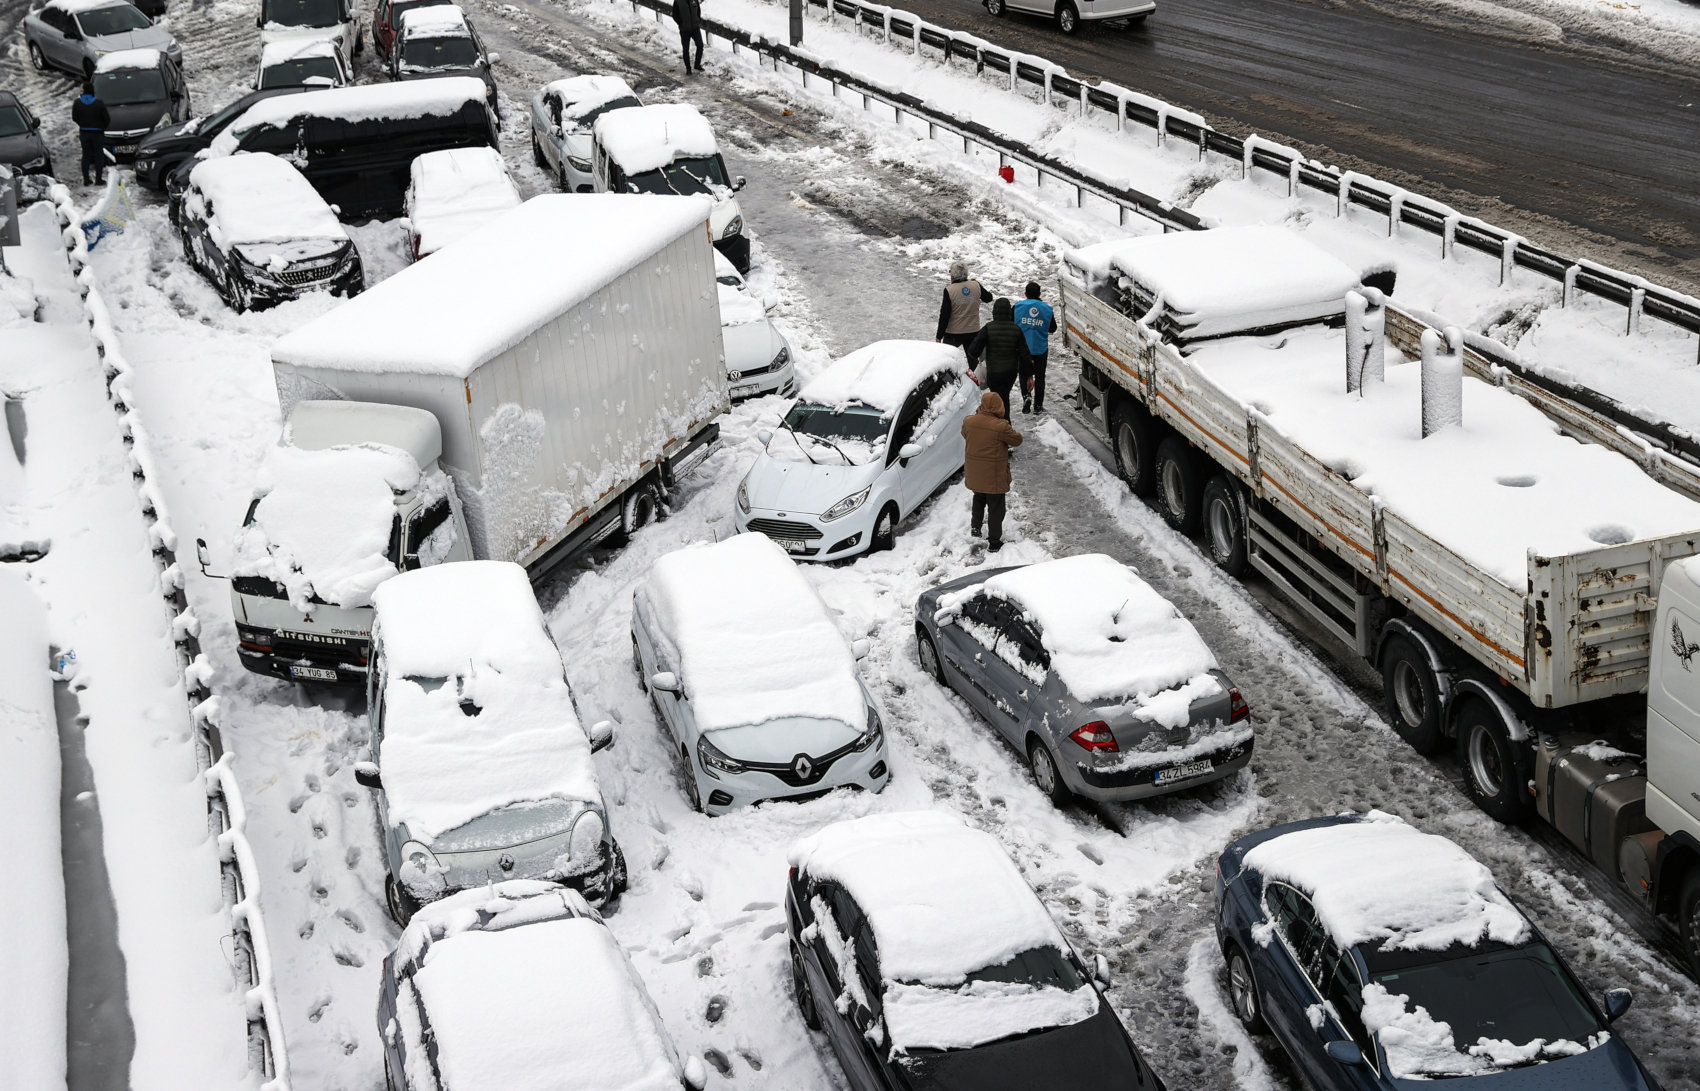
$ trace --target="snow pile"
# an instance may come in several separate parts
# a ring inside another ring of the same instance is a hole
[[[435,1055],[445,1083],[459,1091],[678,1091],[682,1074],[674,1049],[629,961],[604,924],[587,916],[543,921],[495,931],[467,931],[432,945],[414,978],[436,1040]]]
[[[521,198],[504,165],[500,152],[491,147],[471,147],[434,151],[415,157],[411,166],[411,181],[406,198],[406,210],[419,257],[423,257],[477,230],[502,213],[521,205]],[[437,8],[418,9],[429,12]]]
[[[152,48],[142,48],[116,51],[104,54],[97,63],[95,71],[100,74],[123,69],[158,69],[160,62],[160,51]]]
[[[251,522],[238,531],[233,546],[233,575],[268,579],[284,586],[294,608],[309,613],[315,600],[347,607],[367,606],[377,586],[397,573],[390,549],[396,513],[394,495],[421,486],[421,469],[408,453],[395,448],[373,444],[308,450],[286,445],[274,447],[262,468],[256,489],[259,499]]]
[[[573,709],[558,650],[548,634],[523,568],[507,562],[469,561],[416,570],[389,580],[372,595],[382,639],[385,700],[381,759],[390,823],[406,826],[410,838],[428,843],[472,820],[513,805],[565,801],[601,804],[588,741]],[[554,823],[559,808],[536,808],[538,823]],[[553,826],[538,836],[565,831]]]
[[[625,175],[630,176],[658,169],[680,158],[705,158],[718,154],[718,146],[711,127],[695,107],[687,104],[664,104],[612,110],[598,118],[594,126],[595,139]]]
[[[800,402],[831,407],[862,405],[873,408],[888,416],[897,412],[910,392],[932,373],[944,371],[954,373],[964,368],[961,350],[949,346],[916,340],[888,340],[873,343],[850,353],[828,367],[804,386],[799,396]]]
[[[1528,921],[1497,887],[1490,871],[1448,839],[1418,831],[1396,816],[1372,810],[1357,820],[1293,831],[1254,846],[1245,854],[1244,865],[1269,880],[1287,881],[1309,897],[1327,934],[1343,948],[1374,943],[1384,950],[1443,950],[1452,945],[1473,946],[1485,940],[1511,945],[1523,943],[1532,932]]]
[[[745,291],[722,284],[717,284],[722,327],[742,325],[766,320],[766,311],[760,302],[754,299]]]
[[[1541,1038],[1524,1044],[1483,1037],[1464,1051],[1459,1050],[1449,1023],[1435,1020],[1423,1006],[1410,1007],[1409,996],[1389,993],[1382,985],[1373,983],[1363,988],[1364,1005],[1361,1014],[1366,1029],[1377,1037],[1385,1052],[1390,1075],[1396,1080],[1485,1075],[1508,1068],[1584,1053],[1607,1040],[1603,1033],[1587,1044],[1564,1040],[1547,1041]]]
[[[814,589],[787,554],[764,534],[740,534],[716,544],[699,543],[662,556],[635,593],[640,606],[656,623],[656,637],[678,669],[699,730],[706,733],[792,717],[838,720],[859,733],[867,721],[866,704],[851,651]]]
[[[463,10],[456,4],[434,4],[423,7],[412,7],[402,11],[399,35],[409,38],[470,37]]]
[[[480,365],[585,300],[685,234],[703,229],[711,206],[705,198],[590,194],[551,194],[533,198],[427,262],[416,263],[276,341],[271,354],[275,363],[374,372],[427,373],[466,378]],[[444,77],[395,85],[412,88],[455,81]],[[564,261],[568,254],[595,255],[597,260]]]
[[[322,197],[292,164],[270,153],[250,153],[203,160],[192,169],[189,181],[206,199],[195,211],[204,213],[211,238],[222,249],[246,245],[317,240],[344,243],[350,238]],[[186,201],[198,202],[192,191]]]
[[[211,156],[228,156],[237,150],[241,140],[256,128],[285,128],[308,116],[349,121],[452,116],[470,104],[486,105],[486,86],[481,79],[470,76],[447,76],[439,78],[354,86],[280,95],[259,101],[226,127],[210,144]]]

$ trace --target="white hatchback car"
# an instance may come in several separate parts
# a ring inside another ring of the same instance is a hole
[[[564,192],[590,192],[594,190],[592,167],[592,128],[597,118],[611,110],[644,105],[635,91],[619,76],[591,74],[561,79],[545,85],[533,98],[531,111],[533,160],[538,167],[553,173]]]
[[[722,329],[723,348],[730,395],[734,400],[773,394],[789,396],[795,392],[796,378],[789,342],[768,318],[766,305],[752,293],[743,277],[722,253],[714,251]]]
[[[634,594],[632,631],[635,667],[683,763],[686,791],[694,808],[715,815],[763,800],[812,798],[838,786],[882,791],[890,777],[882,721],[855,665],[867,642],[846,643],[811,584],[781,550],[761,535],[738,535],[717,544],[700,543],[663,556]]]
[[[978,403],[978,389],[964,370],[961,351],[931,342],[891,340],[874,343],[848,355],[808,382],[776,432],[759,432],[765,448],[738,488],[735,518],[738,530],[766,533],[796,559],[832,560],[893,546],[899,522],[915,510],[965,465],[961,422]]]

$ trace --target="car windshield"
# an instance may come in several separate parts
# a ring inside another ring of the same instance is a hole
[[[631,176],[627,182],[629,190],[634,193],[691,195],[709,193],[712,187],[728,187],[724,170],[718,156],[677,159],[663,167]]]
[[[121,69],[103,73],[97,73],[93,78],[96,94],[109,106],[130,105],[164,101],[166,94],[163,79],[157,69]]]
[[[871,407],[853,404],[845,407],[830,407],[800,402],[793,406],[783,421],[783,427],[800,434],[831,440],[848,439],[870,444],[883,440],[889,427],[889,420]]]
[[[567,833],[586,805],[575,801],[556,799],[516,803],[485,814],[434,838],[430,844],[434,852],[450,853],[507,849]]]
[[[463,68],[473,66],[478,60],[478,49],[470,37],[456,36],[448,37],[414,38],[406,41],[402,50],[402,62],[406,67],[420,69]]]
[[[14,105],[0,106],[0,137],[10,137],[24,134],[29,131],[27,121],[21,108]]]
[[[341,71],[335,57],[323,56],[295,59],[272,65],[263,71],[260,89],[293,86],[301,86],[314,79],[327,80],[332,84],[341,83]]]
[[[1378,971],[1375,953],[1368,953],[1370,980],[1391,995],[1407,997],[1406,1009],[1425,1008],[1434,1021],[1449,1024],[1455,1046],[1462,1054],[1483,1039],[1521,1045],[1535,1041],[1584,1043],[1604,1027],[1573,981],[1544,942],[1475,952],[1445,961]]]
[[[964,986],[981,982],[1055,987],[1065,991],[1072,991],[1081,987],[1086,983],[1072,961],[1054,946],[1045,946],[1027,950],[1002,963],[986,967],[968,974]]]
[[[152,25],[151,21],[136,8],[128,4],[121,4],[116,6],[81,12],[76,15],[77,22],[86,37],[98,37],[146,28]]]
[[[341,0],[263,0],[262,18],[266,24],[289,27],[324,28],[337,26],[344,20]]]
[[[569,106],[567,113],[569,122],[579,128],[588,130],[598,118],[607,112],[616,109],[642,106],[639,100],[631,96],[620,96],[597,104],[583,113],[577,113]]]

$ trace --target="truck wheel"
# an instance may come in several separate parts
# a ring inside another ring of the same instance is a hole
[[[880,552],[894,549],[897,530],[898,510],[895,504],[888,504],[881,512],[876,521],[871,535],[869,552]]]
[[[1156,440],[1154,423],[1144,409],[1123,401],[1113,409],[1110,418],[1111,441],[1117,471],[1135,496],[1150,497],[1156,490]]]
[[[1197,535],[1202,524],[1204,478],[1200,459],[1184,440],[1177,436],[1169,436],[1158,445],[1156,467],[1158,509],[1163,518],[1171,527],[1188,536]]]
[[[1465,792],[1483,812],[1502,823],[1517,824],[1526,819],[1531,803],[1526,787],[1527,776],[1519,750],[1497,710],[1480,699],[1465,701],[1457,719],[1457,744],[1460,763],[1463,767]]]
[[[638,486],[628,493],[622,502],[621,523],[621,535],[627,538],[638,530],[659,519],[660,509],[660,499],[653,485],[647,483]]]
[[[1080,19],[1078,10],[1072,0],[1064,0],[1057,8],[1057,20],[1059,28],[1065,35],[1073,35],[1078,32]]]
[[[1236,578],[1243,576],[1249,568],[1245,495],[1236,482],[1225,474],[1219,474],[1206,485],[1203,495],[1203,522],[1206,545],[1213,559],[1224,572]]]
[[[1439,686],[1424,650],[1407,637],[1397,635],[1389,638],[1382,659],[1382,674],[1386,715],[1395,732],[1419,754],[1431,755],[1443,746]]]
[[[1700,978],[1700,867],[1691,867],[1678,896],[1677,915],[1684,952],[1690,968],[1690,972]]]

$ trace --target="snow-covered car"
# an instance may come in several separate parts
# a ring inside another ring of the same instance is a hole
[[[1157,9],[1154,0],[980,0],[990,15],[1000,17],[1009,12],[1033,14],[1055,19],[1060,30],[1069,35],[1077,34],[1083,22],[1111,20],[1124,20],[1133,25],[1141,24]]]
[[[890,778],[882,720],[855,664],[866,643],[847,644],[813,587],[784,553],[761,535],[738,535],[718,543],[689,546],[660,557],[634,595],[632,629],[634,666],[682,763],[686,791],[694,809],[717,815],[762,800],[809,798],[846,785],[878,792]]]
[[[1237,839],[1220,855],[1215,880],[1215,924],[1226,962],[1230,1000],[1239,1019],[1252,1033],[1273,1032],[1309,1085],[1322,1091],[1409,1091],[1444,1079],[1446,1086],[1502,1089],[1587,1088],[1591,1091],[1650,1091],[1657,1087],[1610,1025],[1630,1007],[1629,990],[1611,989],[1597,1006],[1532,921],[1498,888],[1490,871],[1446,838],[1420,832],[1395,816],[1375,811],[1282,824]]]
[[[351,297],[365,286],[360,254],[332,210],[292,164],[266,152],[210,159],[194,165],[179,209],[178,222],[185,258],[216,288],[229,307],[238,311],[262,309],[318,290]]]
[[[623,946],[578,894],[551,884],[512,879],[454,895],[419,911],[384,961],[377,1010],[388,1091],[516,1091],[545,1088],[566,1091],[702,1091],[708,1080],[700,1057],[681,1057]]]
[[[757,433],[765,446],[736,492],[735,522],[740,531],[756,531],[770,536],[795,558],[833,561],[866,551],[892,548],[899,524],[965,465],[961,423],[977,402],[977,390],[964,371],[962,352],[929,341],[881,341],[849,353],[806,384],[776,431]]]
[[[490,109],[500,118],[497,89],[490,66],[499,61],[499,54],[486,52],[479,36],[459,6],[454,3],[408,8],[400,16],[388,63],[390,76],[397,81],[448,76],[473,76],[485,82]]]
[[[533,98],[531,107],[532,149],[535,165],[554,174],[560,187],[567,192],[591,192],[595,189],[592,168],[592,129],[597,118],[611,110],[644,105],[634,90],[620,76],[589,74],[562,79],[546,84]]]
[[[1038,787],[1059,805],[1074,795],[1107,802],[1147,798],[1225,778],[1249,763],[1254,743],[1249,709],[1193,626],[1131,568],[1103,554],[1088,554],[1019,567],[981,570],[925,591],[915,604],[917,653],[924,671],[955,691],[1027,759]]]
[[[714,244],[741,272],[749,271],[751,246],[735,193],[744,187],[744,177],[730,178],[711,127],[696,108],[686,103],[616,108],[600,115],[592,127],[592,169],[595,192],[707,195],[714,201],[708,224]]]
[[[474,231],[502,213],[523,203],[499,152],[495,148],[477,147],[439,150],[420,155],[411,162],[409,187],[405,199],[406,220],[415,260],[429,255],[447,244]]]
[[[378,0],[373,12],[372,22],[375,51],[387,67],[390,61],[393,45],[402,15],[408,10],[415,8],[452,3],[454,0]]]
[[[373,761],[357,769],[360,784],[375,789],[388,869],[386,892],[391,912],[404,926],[418,906],[462,890],[509,878],[563,882],[599,905],[626,888],[624,857],[612,834],[592,763],[592,751],[613,744],[610,724],[582,725],[560,659],[522,566],[508,562],[467,561],[436,564],[394,576],[373,591],[372,663],[367,690]]]
[[[303,91],[306,87],[286,87],[251,92],[209,115],[193,118],[179,124],[162,125],[145,135],[139,142],[134,167],[137,182],[150,189],[160,190],[165,187],[166,177],[188,159],[207,147],[224,128],[242,116],[250,106],[271,97]]]
[[[1161,1091],[1162,1082],[1146,1063],[1101,991],[1110,984],[1108,963],[1100,956],[1088,970],[996,839],[943,810],[873,815],[830,825],[792,846],[786,906],[793,993],[804,1022],[812,1030],[824,1030],[852,1090],[1099,1091],[1110,1088]]]
[[[26,13],[23,20],[25,41],[32,64],[40,72],[55,67],[85,78],[93,73],[100,58],[110,53],[135,49],[158,49],[180,65],[182,57],[181,47],[167,30],[156,25],[141,9],[123,0],[50,0]]]
[[[155,128],[184,121],[190,116],[190,95],[188,85],[176,60],[162,50],[148,48],[124,50],[106,54],[99,59],[92,80],[96,94],[107,106],[109,117],[106,139],[107,147],[119,161],[135,159],[140,140]]]
[[[298,87],[328,88],[345,86],[352,82],[352,74],[340,51],[333,41],[310,39],[288,39],[272,42],[263,48],[254,84],[256,90]]]
[[[353,57],[364,50],[364,33],[358,17],[352,10],[351,0],[260,0],[260,9],[255,21],[261,32],[262,53],[271,44],[292,41],[323,40],[330,41],[341,55],[345,70],[353,71]]]
[[[750,293],[728,259],[716,251],[716,274],[722,329],[723,348],[730,397],[735,400],[771,394],[790,396],[797,385],[789,342],[768,319],[766,307]]]
[[[22,173],[52,175],[51,153],[41,135],[41,121],[10,91],[0,90],[0,164]]]

